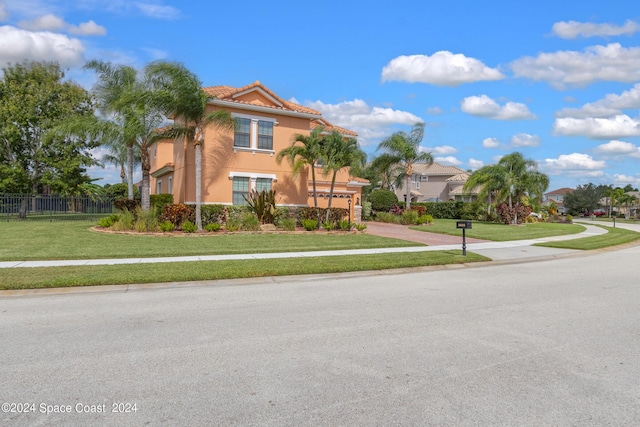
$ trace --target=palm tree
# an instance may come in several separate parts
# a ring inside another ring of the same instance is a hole
[[[378,183],[380,189],[389,190],[392,188],[402,187],[402,181],[404,177],[404,170],[396,163],[395,158],[387,153],[385,153],[375,158],[371,163],[370,166],[375,172],[379,180]]]
[[[629,194],[623,193],[622,195],[618,197],[618,206],[625,206],[625,216],[628,220],[630,214],[630,210],[629,207],[633,205],[638,200],[636,196]]]
[[[102,61],[92,60],[87,63],[84,68],[93,70],[97,73],[98,81],[94,86],[93,91],[98,100],[100,107],[100,111],[106,116],[111,116],[115,122],[119,122],[124,132],[125,127],[124,120],[132,114],[126,111],[126,106],[121,104],[121,100],[123,93],[133,90],[137,83],[138,73],[136,69],[130,66],[124,65],[114,65]],[[128,135],[123,142],[126,148],[126,172],[128,188],[128,198],[133,200],[134,196],[133,184],[134,154],[135,135]]]
[[[105,162],[120,168],[121,183],[129,183],[128,175],[126,171],[128,163],[128,152],[127,148],[124,144],[115,143],[111,144],[108,144],[109,153],[102,156],[102,160]],[[139,153],[134,152],[133,163],[134,167],[140,165],[140,157]]]
[[[342,169],[357,165],[358,166],[362,165],[366,160],[366,154],[360,149],[356,139],[352,138],[345,139],[338,131],[333,131],[322,140],[323,151],[322,155],[323,167],[323,173],[327,175],[331,174],[331,181],[326,219],[328,221],[330,217],[330,213],[337,174]]]
[[[411,198],[409,182],[413,173],[413,168],[415,164],[425,163],[432,164],[433,160],[432,153],[420,152],[420,143],[424,136],[424,130],[425,124],[421,122],[415,125],[410,133],[401,132],[397,132],[379,144],[378,149],[384,149],[393,161],[403,167],[407,194],[406,201],[406,209],[409,210]]]
[[[322,143],[322,138],[323,126],[317,126],[307,135],[298,134],[294,135],[291,145],[277,153],[276,158],[277,163],[280,164],[285,157],[288,159],[292,167],[292,171],[295,176],[308,165],[311,169],[312,183],[314,202],[314,208],[318,208],[316,185],[315,165],[321,159]]]
[[[537,171],[535,161],[525,158],[520,152],[515,152],[502,157],[496,165],[486,166],[473,173],[465,185],[466,190],[474,188],[474,183],[482,185],[481,194],[485,195],[489,192],[497,191],[496,203],[507,202],[510,209],[513,209],[515,199],[517,205],[523,197],[527,196],[531,198],[540,200],[544,192],[548,188],[549,182],[548,176]],[[518,222],[517,211],[514,219],[514,223]]]
[[[612,215],[612,212],[613,206],[617,206],[619,198],[623,196],[624,195],[624,191],[623,189],[618,187],[619,188],[610,188],[605,191],[605,195],[609,198],[609,217],[613,216]]]
[[[501,168],[496,165],[487,165],[473,172],[463,186],[463,191],[469,193],[478,188],[478,198],[482,199],[482,198],[487,197],[488,201],[487,212],[489,215],[491,212],[492,196],[497,193],[500,189],[504,187],[504,175]]]
[[[148,65],[147,69],[156,88],[166,95],[163,101],[163,106],[169,115],[178,121],[163,131],[163,136],[176,137],[185,137],[194,145],[195,159],[195,201],[196,209],[195,213],[197,229],[201,232],[202,228],[201,206],[202,200],[202,149],[205,139],[205,129],[209,126],[230,131],[234,129],[235,121],[231,113],[225,110],[218,110],[207,112],[208,99],[197,76],[180,63],[159,61]]]

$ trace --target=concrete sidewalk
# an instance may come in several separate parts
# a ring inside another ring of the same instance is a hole
[[[392,253],[423,252],[449,250],[460,250],[462,246],[461,238],[456,238],[460,243],[443,244],[439,245],[392,248],[299,252],[266,253],[246,254],[189,256],[175,257],[106,259],[16,261],[0,262],[0,268],[23,268],[46,267],[108,265],[159,263],[238,260],[259,259],[277,259],[299,257],[342,256]],[[477,253],[497,261],[545,257],[552,257],[577,252],[572,250],[531,246],[536,243],[574,239],[607,233],[605,229],[581,222],[586,228],[584,232],[576,234],[528,240],[498,242],[482,241],[475,240],[477,243],[467,243],[467,251]],[[397,234],[384,236],[408,240],[413,240],[406,235],[410,233],[425,234],[435,234],[410,230],[406,227],[401,227],[402,233],[397,229]],[[640,231],[640,225],[631,228],[635,231]]]

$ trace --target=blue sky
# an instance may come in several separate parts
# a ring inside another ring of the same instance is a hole
[[[222,2],[218,1],[125,0],[0,0],[0,67],[25,59],[59,61],[68,71],[68,76],[90,89],[95,77],[80,69],[86,60],[99,59],[142,67],[151,60],[162,59],[180,61],[199,76],[204,85],[244,86],[258,79],[281,97],[322,111],[330,122],[359,132],[361,145],[372,158],[380,141],[398,130],[408,131],[417,120],[426,122],[426,133],[422,145],[438,162],[472,170],[497,161],[502,155],[517,151],[538,162],[539,169],[551,176],[550,190],[589,183],[640,186],[640,3],[627,0],[577,0],[523,2],[450,0],[446,2],[396,0],[392,2],[279,0]],[[119,173],[113,166],[90,171],[104,182],[119,182]]]

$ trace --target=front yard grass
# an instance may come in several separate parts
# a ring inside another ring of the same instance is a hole
[[[537,246],[551,247],[564,249],[587,250],[591,250],[620,245],[640,240],[640,233],[634,231],[618,228],[596,225],[607,230],[606,234],[570,240],[535,244]]]
[[[467,237],[493,241],[527,240],[553,236],[575,234],[584,231],[586,228],[578,224],[544,223],[545,222],[530,223],[516,226],[493,223],[474,222],[471,229],[465,231]],[[416,226],[411,226],[410,229],[429,232],[458,236],[462,236],[462,229],[456,229],[456,220],[442,219],[436,219],[432,225]]]
[[[55,222],[51,223],[39,222],[0,222],[0,234],[2,241],[0,248],[0,261],[37,260],[89,259],[207,255],[286,252],[420,246],[418,243],[358,233],[337,233],[331,234],[312,233],[290,234],[218,234],[212,233],[205,235],[144,235],[103,233],[90,230],[92,224],[87,222]]]
[[[133,284],[214,280],[309,274],[318,274],[403,268],[489,261],[489,258],[469,252],[464,257],[460,250],[443,251],[378,254],[374,255],[339,256],[304,258],[289,258],[274,260],[267,259],[232,261],[211,261],[147,264],[34,268],[9,268],[1,270],[0,281],[0,289],[27,289],[125,284]]]

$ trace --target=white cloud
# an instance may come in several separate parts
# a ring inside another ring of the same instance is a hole
[[[399,56],[391,60],[382,70],[382,81],[404,81],[412,83],[418,82],[431,84],[439,86],[457,86],[464,83],[470,83],[480,81],[502,80],[505,76],[497,69],[488,67],[477,59],[468,57],[462,54],[454,54],[448,51],[439,51],[430,56],[424,55]]]
[[[470,158],[468,162],[469,168],[474,171],[479,169],[483,167],[484,165],[484,161],[471,158]]]
[[[604,46],[600,45],[588,47],[583,51],[561,51],[553,53],[542,53],[535,57],[524,57],[512,62],[511,67],[517,77],[527,78],[536,81],[545,81],[558,89],[564,89],[568,86],[584,86],[599,81],[612,81],[630,83],[640,80],[640,47],[623,48],[619,43],[614,43]]]
[[[554,134],[568,136],[584,136],[591,139],[612,139],[624,137],[636,136],[640,135],[640,123],[626,115],[621,114],[608,118],[557,118],[554,123],[553,128]]]
[[[482,142],[483,147],[486,148],[498,148],[500,145],[500,141],[496,138],[485,138]]]
[[[71,25],[68,26],[68,32],[71,34],[85,36],[103,36],[107,34],[106,28],[97,24],[93,20],[87,21],[89,22],[82,23],[77,26]]]
[[[613,178],[614,185],[619,186],[624,186],[628,184],[630,184],[635,185],[640,184],[640,176],[635,176],[637,177],[627,175],[619,174],[615,174],[614,173]]]
[[[432,148],[428,147],[424,149],[424,151],[432,153],[434,155],[442,155],[455,154],[457,151],[457,149],[451,146],[443,145],[445,146],[437,146]]]
[[[577,109],[566,108],[556,113],[556,117],[574,117],[578,118],[591,117],[611,117],[622,113],[622,110],[631,109],[640,109],[640,84],[635,84],[632,88],[619,94],[609,94],[597,101],[592,103],[588,103]]]
[[[640,158],[640,148],[631,143],[617,140],[613,140],[607,143],[599,145],[594,151],[599,154],[606,156],[625,156],[629,157]]]
[[[154,60],[159,60],[166,59],[169,55],[167,51],[159,49],[153,48],[141,48]]]
[[[607,165],[604,161],[595,160],[589,155],[581,153],[574,153],[570,154],[564,154],[554,159],[545,159],[544,162],[540,163],[540,167],[544,172],[555,175],[562,174],[573,175],[577,174],[586,175],[592,177],[603,175],[602,169]]]
[[[5,66],[9,63],[16,63],[26,60],[51,61],[57,61],[63,67],[68,67],[79,66],[84,62],[83,55],[85,48],[81,41],[76,39],[70,38],[64,35],[47,32],[32,32],[20,29],[10,26],[0,26],[0,66]]]
[[[512,136],[511,141],[511,147],[536,147],[540,145],[540,138],[536,135],[532,135],[525,133],[519,133]]]
[[[445,165],[449,165],[458,166],[462,164],[462,162],[456,158],[452,156],[446,156],[442,157],[434,157],[434,162]]]
[[[443,110],[439,107],[429,107],[426,111],[427,114],[435,115],[439,115],[443,113]]]
[[[93,20],[77,25],[72,25],[66,22],[61,18],[53,14],[46,14],[31,20],[24,20],[19,22],[17,26],[30,31],[68,31],[70,34],[84,36],[92,36],[97,35],[101,36],[106,34],[106,30],[104,27],[97,24]]]
[[[328,121],[336,125],[358,132],[359,136],[359,140],[362,145],[370,145],[377,139],[381,139],[392,134],[395,131],[391,128],[396,125],[405,125],[412,126],[423,120],[419,117],[409,112],[387,108],[369,106],[366,102],[360,99],[334,104],[326,104],[321,101],[305,102],[304,105],[317,110],[321,112]],[[292,98],[291,102],[295,102]]]
[[[140,2],[135,2],[134,5],[139,10],[145,15],[153,18],[169,20],[176,19],[180,17],[180,11],[172,6],[167,6],[159,4],[154,3]]]
[[[552,28],[552,32],[556,35],[564,39],[574,39],[579,37],[610,36],[630,35],[640,31],[640,24],[630,20],[628,20],[621,26],[606,23],[602,24],[591,23],[587,22],[583,23],[575,21],[564,21],[555,23]]]
[[[472,96],[464,98],[461,102],[461,110],[472,115],[499,120],[510,120],[533,119],[537,117],[528,110],[525,104],[511,102],[507,102],[503,107],[485,94],[480,96]]]
[[[52,14],[46,14],[32,20],[22,21],[18,22],[18,26],[24,29],[32,31],[55,31],[63,29],[67,25],[63,19]]]

